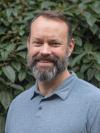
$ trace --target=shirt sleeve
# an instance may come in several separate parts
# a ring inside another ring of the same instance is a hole
[[[11,129],[13,128],[12,125],[12,121],[13,113],[14,107],[13,109],[12,102],[11,104],[8,111],[6,120],[5,129],[5,133],[12,133]]]
[[[9,120],[10,116],[7,114],[6,122],[5,129],[5,133],[10,133],[9,130]]]
[[[88,115],[87,129],[88,133],[100,133],[100,100],[95,103],[92,103],[92,104],[89,110]],[[100,99],[100,98],[99,97],[99,99]]]

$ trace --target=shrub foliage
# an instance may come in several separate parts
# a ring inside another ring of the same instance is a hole
[[[32,76],[31,72],[28,70],[27,65],[27,52],[26,43],[28,32],[27,23],[37,14],[43,10],[57,10],[64,13],[66,15],[67,15],[71,22],[73,26],[73,35],[75,40],[76,46],[71,58],[70,57],[70,62],[69,69],[71,69],[75,72],[76,72],[78,76],[90,82],[98,87],[100,87],[100,1],[98,0],[83,0],[85,1],[79,0],[46,0],[48,1],[42,0],[15,0],[17,1],[9,0],[1,0],[0,3],[0,59],[0,133],[4,133],[4,128],[6,115],[9,105],[15,96],[16,96],[21,92],[28,88],[34,84],[34,79]]]

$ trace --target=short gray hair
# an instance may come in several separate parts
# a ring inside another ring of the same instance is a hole
[[[63,21],[68,27],[68,37],[67,35],[68,39],[68,43],[72,37],[72,27],[70,22],[67,16],[66,16],[62,13],[57,11],[45,10],[47,11],[43,11],[40,13],[34,18],[30,21],[29,26],[29,33],[28,33],[30,37],[31,30],[31,26],[32,22],[34,22],[38,17],[43,16],[43,17],[57,21]]]

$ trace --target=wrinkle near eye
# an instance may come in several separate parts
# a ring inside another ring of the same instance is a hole
[[[62,45],[64,44],[59,41],[55,40],[50,40],[49,42],[49,46],[50,45],[57,47],[61,45]]]
[[[37,38],[33,38],[32,41],[33,46],[39,47],[45,44],[45,43],[52,47],[58,47],[62,45],[64,45],[64,43],[59,40],[55,39],[45,39]]]
[[[39,46],[43,45],[44,41],[43,43],[43,40],[38,39],[34,39],[33,38],[32,43],[34,46]]]

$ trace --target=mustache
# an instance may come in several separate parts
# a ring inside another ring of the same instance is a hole
[[[58,60],[58,57],[54,56],[42,57],[44,56],[39,56],[37,57],[33,57],[32,60],[32,66],[34,63],[34,66],[37,62],[41,61],[45,61],[43,60],[52,62],[55,64],[56,64]]]

